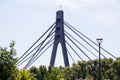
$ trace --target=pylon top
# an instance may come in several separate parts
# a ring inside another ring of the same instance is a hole
[[[56,13],[56,21],[61,19],[62,21],[63,19],[64,15],[63,17],[64,13],[62,10],[58,10]]]

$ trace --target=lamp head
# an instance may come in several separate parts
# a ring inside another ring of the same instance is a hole
[[[103,40],[103,38],[97,38],[96,40],[98,44],[101,44]]]

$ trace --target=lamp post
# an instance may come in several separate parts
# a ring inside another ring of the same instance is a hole
[[[100,38],[96,39],[96,40],[99,45],[99,69],[98,73],[99,71],[98,76],[98,80],[101,80],[101,60],[100,62],[101,59],[100,54],[101,56],[100,47],[101,49],[101,44],[103,40],[102,38]]]

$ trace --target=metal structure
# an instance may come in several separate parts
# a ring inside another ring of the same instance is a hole
[[[55,35],[53,49],[50,63],[51,66],[54,66],[56,55],[57,48],[59,43],[61,44],[62,48],[63,55],[64,61],[65,66],[69,66],[69,64],[67,52],[65,41],[64,30],[64,16],[63,18],[64,14],[63,16],[63,11],[58,11],[56,14],[56,22],[55,29],[56,27],[55,31]]]
[[[102,38],[100,38],[96,39],[96,40],[99,46],[99,67],[98,76],[98,80],[101,80],[101,51],[100,47],[101,49],[101,44],[103,40]]]
[[[46,32],[42,34],[39,39],[34,42],[28,49],[19,59],[19,61],[15,64],[18,66],[22,65],[23,63],[27,62],[26,66],[24,67],[26,68],[30,67],[33,63],[39,59],[52,45],[52,53],[49,65],[54,66],[57,53],[56,55],[56,53],[58,46],[58,44],[61,44],[63,56],[65,66],[70,66],[69,60],[71,59],[73,62],[74,64],[76,61],[73,55],[76,55],[77,59],[79,59],[81,61],[88,59],[88,60],[97,59],[100,57],[96,54],[99,53],[99,52],[100,51],[95,48],[100,46],[88,37],[82,33],[77,29],[75,28],[65,21],[64,20],[64,12],[61,10],[60,10],[56,12],[56,19],[55,23],[54,23],[50,26],[48,30],[44,31]],[[103,48],[101,47],[102,52],[104,52],[104,54],[102,53],[101,52],[101,57],[104,58],[106,58],[105,54],[109,56],[110,57],[116,58],[115,56]],[[92,56],[94,57],[91,57]]]

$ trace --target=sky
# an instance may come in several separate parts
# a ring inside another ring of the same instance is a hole
[[[64,19],[73,26],[86,35],[94,41],[96,41],[96,38],[100,38],[99,37],[103,38],[102,47],[103,47],[117,57],[120,57],[120,36],[119,38],[120,32],[120,0],[0,0],[0,46],[3,47],[8,47],[8,46],[13,39],[16,43],[15,48],[17,52],[17,56],[20,57],[43,33],[55,22],[56,12],[57,11],[62,9],[64,12]],[[33,65],[41,64],[46,65],[50,64],[49,63],[48,57],[52,54],[45,54],[38,62]],[[63,65],[63,62],[61,60],[61,56],[63,55],[59,55],[58,62],[57,61],[56,66],[61,65]],[[62,7],[59,6],[61,5]]]

